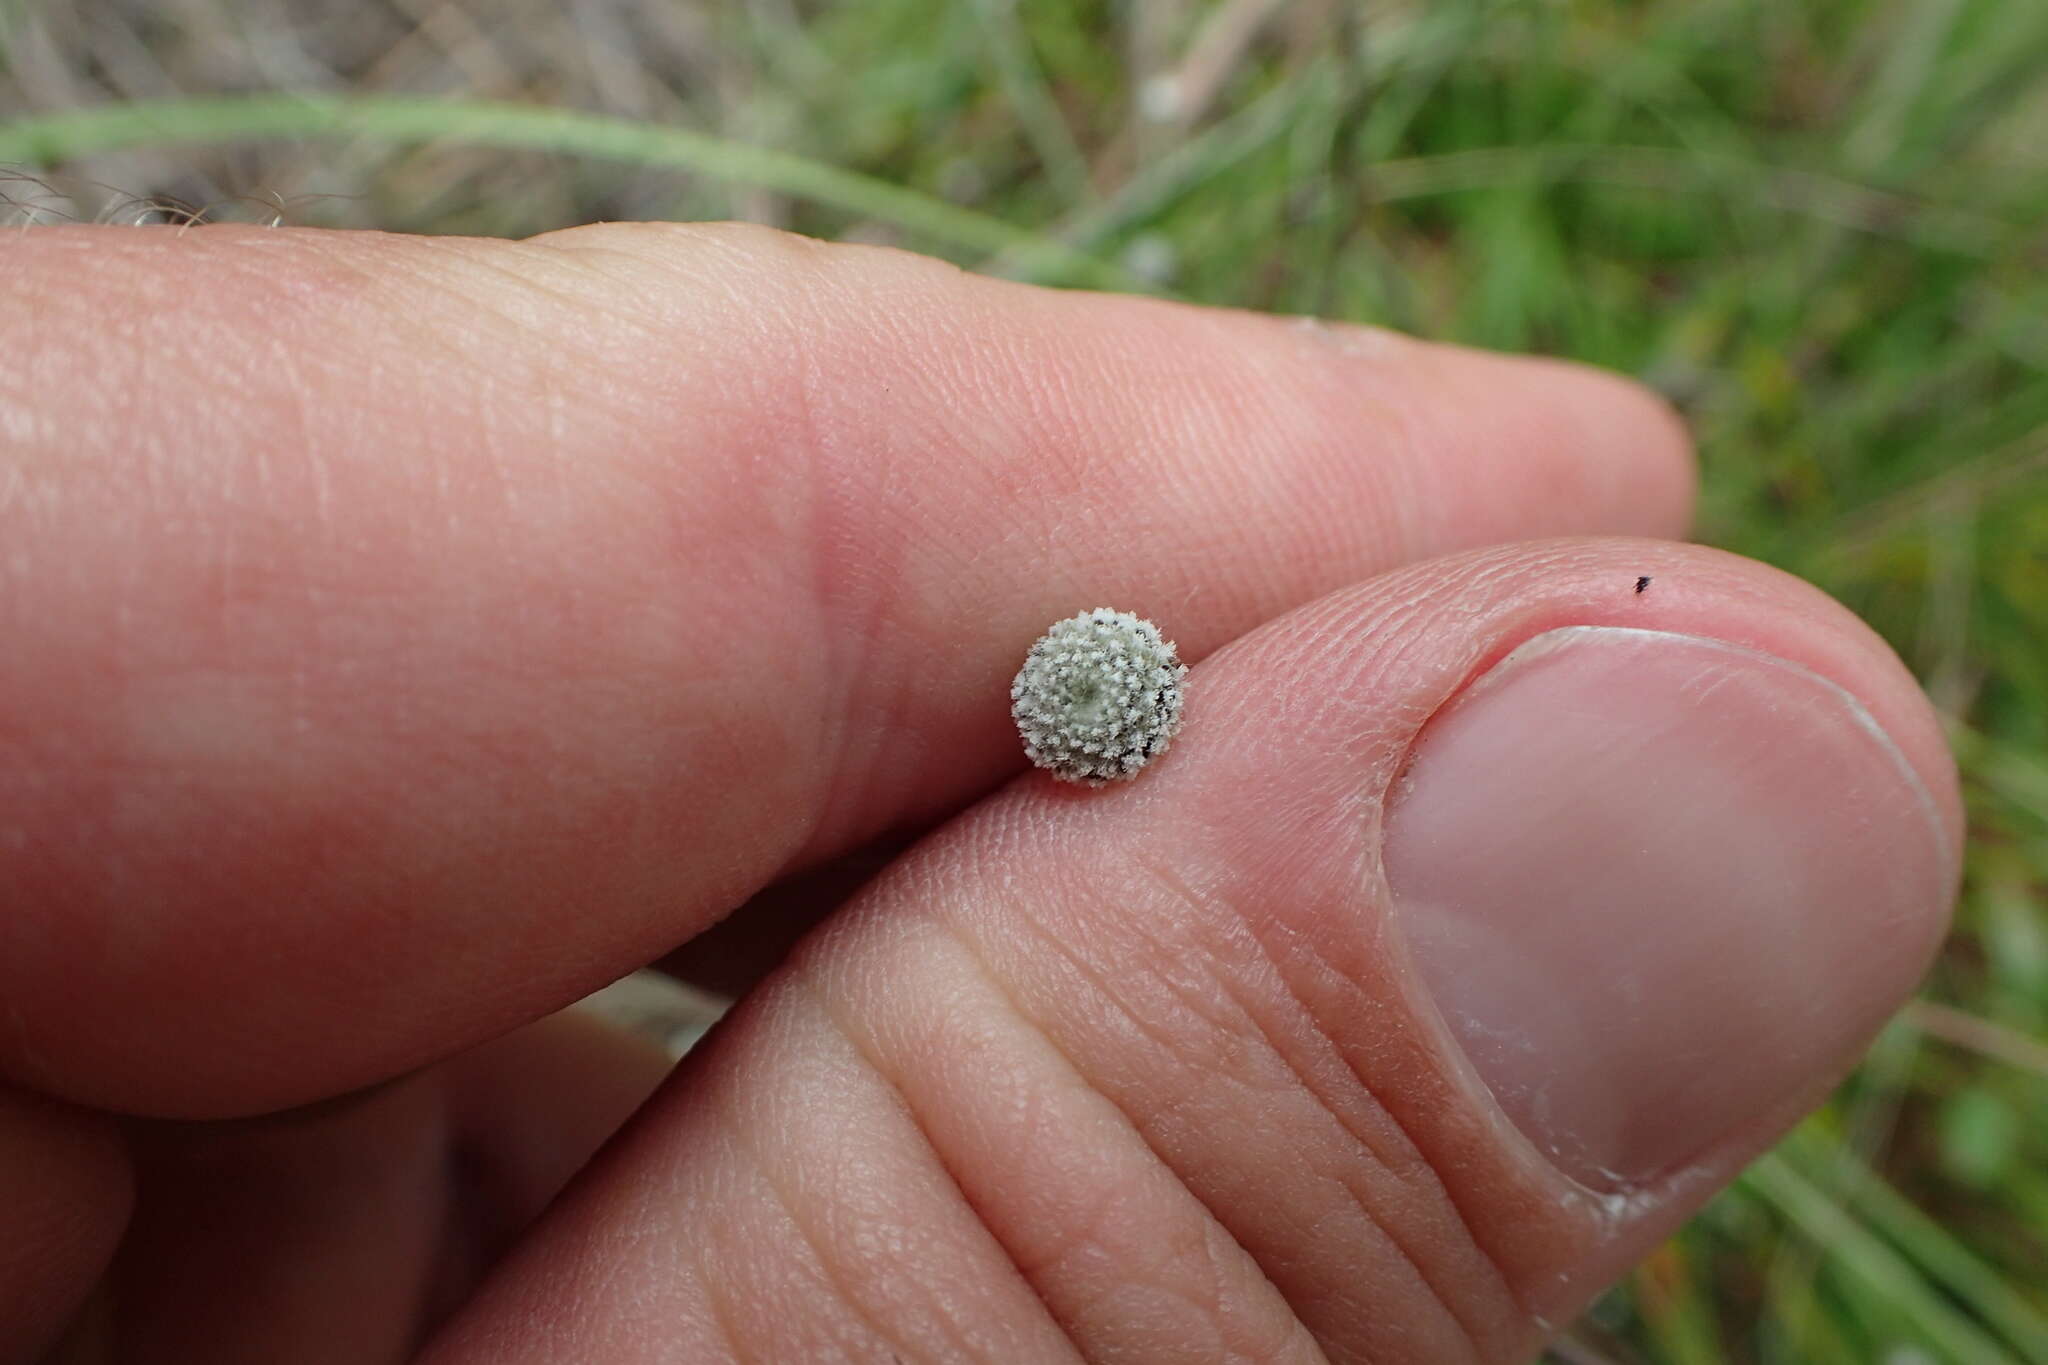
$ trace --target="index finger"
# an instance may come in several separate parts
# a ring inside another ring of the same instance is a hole
[[[8,240],[0,345],[21,360],[0,377],[0,630],[0,992],[10,1001],[0,1071],[77,1100],[167,1115],[210,1116],[283,1106],[384,1077],[532,1018],[682,941],[784,871],[960,805],[1019,764],[1004,687],[1027,643],[1055,617],[1106,604],[1153,616],[1193,659],[1292,605],[1409,559],[1476,544],[1569,532],[1679,534],[1693,485],[1684,439],[1659,403],[1618,380],[1576,367],[1463,353],[1371,332],[989,282],[901,253],[819,246],[757,229],[613,226],[515,244],[291,231],[36,231]]]

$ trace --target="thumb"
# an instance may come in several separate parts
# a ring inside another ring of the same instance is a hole
[[[1645,1251],[1835,1082],[1923,969],[1947,919],[1960,819],[1952,772],[1931,714],[1902,668],[1868,630],[1807,585],[1715,551],[1638,540],[1530,543],[1425,563],[1321,600],[1238,640],[1193,672],[1181,740],[1133,785],[1089,792],[1025,778],[909,853],[753,996],[602,1159],[438,1346],[437,1361],[696,1359],[1516,1361]]]

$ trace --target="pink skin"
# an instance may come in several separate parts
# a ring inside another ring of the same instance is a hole
[[[0,714],[0,868],[15,902],[0,939],[1,1072],[88,1102],[173,1116],[216,1117],[297,1103],[393,1074],[546,1011],[694,934],[772,878],[903,823],[929,824],[1015,768],[999,696],[1025,644],[1076,600],[1110,594],[1173,617],[1189,659],[1298,603],[1409,559],[1507,538],[1578,531],[1676,533],[1687,515],[1692,477],[1676,432],[1652,402],[1605,375],[1308,330],[1290,322],[1004,287],[896,252],[834,252],[762,230],[597,228],[522,247],[297,233],[41,233],[7,239],[13,420]],[[80,996],[132,1005],[80,1027]],[[241,1043],[249,1019],[264,1020],[265,1049]]]
[[[1142,783],[1103,799],[1025,777],[929,838],[856,900],[746,1003],[446,1337],[432,1361],[656,1360],[682,1342],[680,1357],[915,1359],[1085,1359],[1312,1359],[1516,1362],[1733,1173],[1834,1080],[1927,962],[1953,876],[1931,829],[1910,827],[1922,909],[1902,942],[1858,943],[1804,1070],[1679,1168],[1633,1187],[1619,1204],[1578,1188],[1511,1132],[1416,997],[1373,865],[1377,810],[1418,733],[1470,677],[1522,641],[1560,624],[1623,624],[1772,646],[1886,712],[1928,790],[1953,791],[1946,749],[1908,677],[1876,637],[1810,586],[1715,551],[1664,543],[1563,541],[1484,551],[1406,569],[1324,599],[1246,636],[1194,670],[1185,737]],[[1847,898],[1822,909],[1852,942],[1871,906]],[[1629,599],[1637,571],[1671,587],[1657,602]],[[1961,833],[1958,807],[1941,805],[1948,848]],[[1274,714],[1316,718],[1306,731],[1265,723]],[[645,1246],[678,1248],[652,1274]]]
[[[607,226],[511,244],[293,232],[37,232],[9,239],[0,400],[0,855],[0,1075],[78,1105],[60,1125],[0,1109],[0,1181],[66,1171],[86,1254],[0,1286],[0,1341],[48,1335],[95,1282],[124,1224],[129,1172],[88,1110],[217,1120],[340,1096],[500,1036],[691,937],[761,889],[892,831],[940,829],[807,944],[538,1226],[435,1346],[435,1359],[811,1358],[825,1342],[874,1359],[1179,1357],[1224,1341],[1258,1357],[1510,1360],[1647,1247],[1826,1085],[1909,986],[1948,910],[1939,853],[1904,945],[1853,981],[1780,1099],[1617,1208],[1568,1181],[1516,1133],[1398,962],[1383,895],[1354,876],[1377,857],[1377,812],[1427,722],[1495,659],[1549,627],[1608,622],[1735,641],[1798,663],[1852,693],[1894,740],[1959,842],[1953,775],[1927,705],[1881,641],[1810,587],[1724,554],[1653,540],[1504,541],[1682,534],[1693,486],[1683,436],[1656,402],[1607,375],[1284,321],[994,284],[901,253],[821,247],[753,229]],[[643,1053],[542,1030],[311,1114],[218,1127],[134,1126],[142,1202],[116,1273],[130,1315],[110,1337],[76,1332],[77,1359],[253,1359],[385,1359],[465,1296],[490,1257],[654,1084]],[[1007,675],[1046,622],[1092,604],[1143,610],[1198,660],[1184,736],[1154,774],[1101,800],[1030,778],[976,801],[1022,763],[1004,717]],[[312,1263],[355,1268],[322,1289],[208,1297],[205,1276]],[[1346,738],[1280,761],[1274,716],[1334,706]],[[450,1149],[517,1178],[444,1188]]]

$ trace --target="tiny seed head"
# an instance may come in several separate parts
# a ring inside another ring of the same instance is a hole
[[[1011,687],[1012,710],[1030,760],[1062,780],[1098,786],[1107,781],[1130,779],[1167,747],[1180,726],[1183,684],[1188,670],[1154,624],[1130,614],[1099,607],[1056,623],[1033,647]]]

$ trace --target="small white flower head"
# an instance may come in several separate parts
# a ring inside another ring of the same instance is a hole
[[[1180,725],[1186,667],[1178,662],[1175,646],[1152,623],[1128,613],[1099,608],[1059,622],[1035,643],[1011,687],[1012,710],[1030,760],[1062,780],[1098,786],[1106,781],[1130,779],[1167,747]]]

